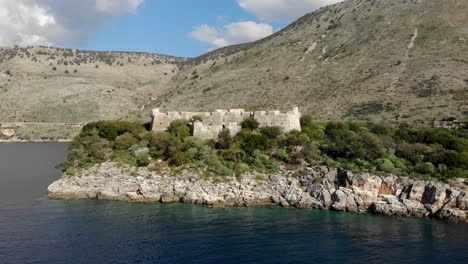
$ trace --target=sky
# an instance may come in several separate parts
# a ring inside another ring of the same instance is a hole
[[[0,46],[14,46],[41,45],[93,50],[140,51],[187,57],[197,56],[214,49],[229,45],[254,41],[272,34],[303,15],[323,6],[342,1],[343,0],[0,0]]]

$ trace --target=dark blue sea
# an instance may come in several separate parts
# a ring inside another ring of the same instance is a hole
[[[47,185],[60,176],[59,164],[65,159],[67,145],[59,143],[15,143],[11,144],[0,144],[0,263],[313,263],[468,263],[468,225],[449,223],[433,220],[408,219],[323,211],[274,208],[220,208],[212,209],[201,206],[177,204],[135,204],[120,202],[92,201],[60,201],[48,199],[46,195]]]

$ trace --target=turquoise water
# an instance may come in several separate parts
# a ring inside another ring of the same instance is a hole
[[[66,144],[0,144],[0,263],[364,263],[468,263],[468,225],[426,220],[397,218],[321,211],[274,208],[215,208],[178,204],[139,204],[99,201],[57,201],[46,198],[46,186],[54,179],[59,177],[60,171],[56,168],[65,157]]]

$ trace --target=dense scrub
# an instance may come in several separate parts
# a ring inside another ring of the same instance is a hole
[[[278,127],[258,127],[258,123],[253,119],[248,119],[242,123],[243,129],[234,137],[227,129],[220,134],[218,140],[202,140],[190,136],[191,121],[180,120],[172,123],[167,132],[148,132],[142,124],[121,121],[115,122],[110,121],[91,123],[86,125],[70,146],[68,161],[64,165],[66,172],[71,175],[80,167],[85,168],[109,160],[136,166],[148,166],[153,169],[159,169],[168,166],[178,167],[183,166],[204,171],[205,175],[218,177],[240,175],[250,169],[275,170],[281,165],[296,166],[307,164],[314,165],[340,166],[358,171],[366,171],[376,173],[390,173],[405,176],[439,179],[444,181],[456,177],[468,177],[468,131],[425,128],[416,128],[403,124],[397,128],[379,124],[368,123],[336,122],[322,123],[314,122],[309,116],[301,118],[302,132],[296,131],[285,133]]]

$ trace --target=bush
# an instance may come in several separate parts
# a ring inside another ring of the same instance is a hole
[[[306,135],[312,140],[318,140],[316,141],[322,140],[325,138],[325,134],[322,130],[309,128],[310,127],[307,127],[302,129],[302,133]]]
[[[284,149],[278,149],[276,152],[276,153],[275,157],[279,160],[284,162],[288,162],[289,160],[289,156],[288,152]]]
[[[429,162],[419,162],[414,168],[416,172],[423,174],[432,174],[435,172],[435,168],[433,164]]]
[[[146,137],[149,143],[148,144],[150,156],[154,158],[167,160],[171,158],[171,149],[177,149],[181,146],[181,142],[177,140],[174,136],[166,132],[150,132]]]
[[[168,132],[175,137],[181,140],[182,140],[190,136],[190,125],[188,121],[186,120],[178,120],[171,122],[171,123],[168,128]]]
[[[259,125],[260,125],[258,121],[254,118],[253,117],[249,117],[241,122],[241,124],[240,124],[243,129],[247,129],[254,130],[258,129]]]
[[[283,141],[283,145],[286,147],[293,147],[304,146],[311,141],[310,140],[307,136],[308,135],[303,134],[300,132],[296,130],[295,130],[288,133]]]
[[[221,152],[221,155],[225,160],[235,162],[239,162],[245,160],[245,159],[247,156],[245,152],[236,146],[231,146],[230,148],[225,150]]]
[[[137,139],[130,133],[128,132],[124,134],[120,136],[119,136],[115,139],[114,148],[120,150],[126,150],[130,148],[132,146],[138,143]]]
[[[98,122],[93,122],[88,124],[84,126],[80,134],[80,138],[87,135],[93,135],[97,134],[99,137],[104,138],[113,142],[117,137],[126,133],[130,133],[134,134],[140,132],[146,133],[147,131],[143,125],[138,123],[123,121],[100,121]]]
[[[269,148],[269,143],[267,137],[261,134],[256,133],[249,130],[244,129],[236,136],[237,140],[240,144],[241,149],[245,151],[246,153],[251,154],[256,150],[265,150]]]
[[[311,116],[307,115],[305,115],[300,118],[300,123],[302,128],[311,128],[313,126],[314,122]]]
[[[378,165],[379,169],[383,171],[388,173],[392,172],[395,168],[394,164],[388,159],[384,159],[380,160]]]
[[[173,157],[169,159],[169,164],[175,166],[181,166],[187,164],[192,161],[190,156],[189,153],[180,151],[175,151],[171,156]]]
[[[273,127],[264,127],[260,128],[260,133],[266,136],[267,138],[272,139],[277,139],[281,134],[282,136],[282,128],[275,126],[271,126]]]
[[[231,137],[230,130],[228,129],[223,129],[219,134],[218,136],[218,140],[215,145],[217,149],[229,149],[231,146],[233,142],[233,138]]]
[[[149,153],[143,153],[137,156],[136,157],[136,161],[138,166],[140,167],[144,167],[149,165],[150,161],[150,157]]]

